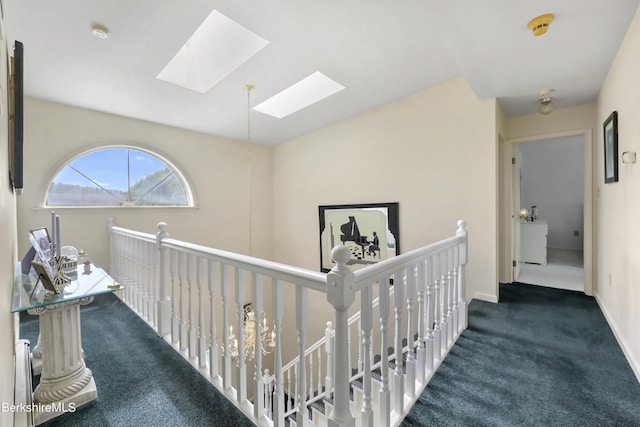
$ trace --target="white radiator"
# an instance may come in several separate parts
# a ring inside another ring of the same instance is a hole
[[[30,341],[22,339],[17,342],[15,348],[15,375],[14,404],[16,409],[14,413],[14,427],[34,427],[33,412],[32,371],[31,362]]]

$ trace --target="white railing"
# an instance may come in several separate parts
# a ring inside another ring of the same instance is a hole
[[[330,273],[325,274],[171,239],[164,223],[159,223],[157,236],[119,228],[110,217],[110,274],[125,287],[120,297],[235,404],[258,425],[285,426],[285,420],[297,425],[354,426],[356,415],[361,426],[389,426],[399,424],[467,324],[467,311],[464,296],[464,270],[467,259],[467,235],[464,221],[459,221],[455,236],[355,271],[347,265],[350,255],[348,248],[339,245],[331,252],[336,265]],[[254,336],[259,336],[269,327],[271,334],[267,340],[245,341],[245,312],[249,303],[257,318],[263,313],[268,320],[255,322]],[[310,299],[316,314],[310,326],[308,317]],[[249,345],[249,357],[244,359],[245,345]],[[318,312],[327,314],[319,324]],[[317,309],[324,302],[326,309]]]

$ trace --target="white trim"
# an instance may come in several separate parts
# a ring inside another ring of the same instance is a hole
[[[596,301],[602,312],[625,356],[639,383],[640,383],[640,361],[635,359],[633,353],[630,349],[622,334],[619,333],[617,326],[613,319],[610,315],[605,306],[600,299],[597,291],[594,296]]]
[[[584,171],[583,184],[584,204],[583,243],[584,287],[584,293],[592,296],[594,291],[595,265],[595,238],[596,234],[594,186],[593,175],[594,168],[593,161],[593,148],[594,144],[592,127],[573,130],[542,134],[518,138],[507,139],[505,143],[511,147],[518,143],[547,140],[579,135],[583,137],[584,155]],[[499,244],[506,244],[513,239],[511,227],[506,227],[507,235],[503,236]],[[503,177],[506,188],[512,189],[512,182],[511,175],[505,172]],[[502,209],[507,209],[504,204],[508,203],[510,212],[511,197],[505,197],[501,204]],[[500,260],[510,265],[513,260]],[[505,220],[512,219],[510,214]],[[511,190],[507,193],[512,194]]]
[[[493,295],[477,292],[476,291],[475,298],[476,299],[493,303],[498,303],[499,298],[497,295]]]

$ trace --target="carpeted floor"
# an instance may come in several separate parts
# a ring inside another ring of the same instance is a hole
[[[486,426],[595,427],[616,426],[625,427],[640,426],[640,385],[624,356],[594,298],[576,292],[515,283],[500,286],[500,304],[473,300],[469,306],[469,325],[403,422],[402,426]]]
[[[462,335],[404,421],[402,426],[474,426],[540,426],[623,427],[640,426],[640,385],[628,364],[594,299],[581,293],[523,284],[501,285],[499,305],[476,300],[469,304],[469,327]],[[234,406],[228,402],[179,355],[130,310],[111,295],[97,297],[93,304],[82,308],[82,332],[86,363],[93,372],[98,389],[98,400],[70,414],[48,422],[44,426],[120,427],[169,426],[249,426],[253,424]],[[23,315],[20,334],[35,343],[38,332],[37,317]]]
[[[95,427],[194,426],[254,426],[233,404],[227,402],[225,398],[169,345],[165,342],[132,311],[112,294],[98,296],[93,303],[81,309],[82,338],[86,364],[92,370],[98,391],[98,400],[77,409],[75,413],[62,416],[41,425],[46,427],[61,426]],[[35,345],[38,333],[37,317],[23,314],[21,318],[21,338],[29,339]]]

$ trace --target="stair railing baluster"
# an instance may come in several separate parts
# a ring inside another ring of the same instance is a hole
[[[433,259],[428,257],[425,261],[426,274],[426,341],[425,345],[426,359],[426,366],[427,372],[432,372],[434,368],[434,317],[435,304],[434,293],[434,282]]]
[[[232,356],[230,350],[230,335],[229,306],[230,304],[228,300],[230,287],[230,281],[229,274],[230,266],[226,264],[221,264],[222,275],[221,290],[223,321],[223,389],[228,392],[232,389],[231,365],[232,361]]]
[[[275,388],[274,405],[274,414],[273,418],[275,426],[284,426],[285,413],[289,410],[288,406],[285,402],[283,385],[284,383],[283,379],[282,342],[282,323],[284,315],[283,290],[283,285],[281,280],[275,279],[273,285],[273,304],[274,322],[275,342],[274,369],[275,375],[274,384]],[[287,393],[290,393],[290,374],[288,374],[288,380]]]
[[[237,403],[242,404],[246,399],[246,369],[245,358],[244,325],[244,305],[246,301],[245,296],[244,270],[240,270],[238,267],[234,267],[235,292],[237,312],[237,347],[238,355],[236,358],[236,379],[237,383],[236,396]]]
[[[448,291],[447,296],[447,352],[452,347],[453,343],[453,320],[452,316],[453,310],[453,287],[454,289],[453,274],[454,269],[453,260],[453,248],[449,248],[447,251],[448,266],[447,271],[447,287]]]
[[[404,375],[402,363],[403,363],[403,331],[402,322],[403,316],[404,294],[403,277],[402,270],[399,270],[394,273],[394,310],[395,338],[394,353],[395,357],[394,384],[393,394],[394,398],[394,411],[399,414],[403,414],[404,410]]]
[[[307,317],[307,289],[300,286],[296,286],[296,326],[298,339],[299,357],[299,368],[297,376],[298,385],[296,426],[305,426],[307,418],[307,397],[305,396],[307,388],[306,383],[306,359],[305,355],[306,345]]]
[[[261,338],[263,331],[262,332],[263,325],[259,314],[263,312],[263,283],[262,276],[255,272],[251,272],[252,294],[254,305],[256,335],[255,350],[254,361],[255,361],[253,382],[254,384],[253,395],[255,396],[253,404],[254,408],[254,415],[257,420],[261,419],[264,414],[264,405],[265,403],[263,393],[261,392],[264,388],[264,384],[262,374],[262,342]]]
[[[189,359],[194,359],[196,356],[196,329],[195,312],[193,300],[194,286],[194,280],[195,260],[193,254],[186,254],[185,267],[186,265],[187,281],[188,307],[188,355]]]
[[[325,345],[324,345],[326,356],[325,393],[326,397],[330,397],[332,392],[333,386],[333,380],[334,372],[333,374],[334,341],[332,336],[333,332],[333,325],[331,321],[326,322],[325,335]]]
[[[362,327],[361,323],[363,318],[359,318],[357,324],[357,333],[358,337],[357,344],[357,364],[356,369],[357,369],[356,373],[361,373],[363,370],[363,344]]]
[[[440,352],[441,360],[443,360],[447,350],[447,306],[446,304],[448,292],[447,271],[447,260],[446,253],[441,252],[440,255],[441,272],[440,281],[441,286],[440,301],[440,314],[441,318],[440,339],[441,347]]]
[[[453,280],[452,311],[452,319],[453,341],[455,341],[459,335],[459,317],[458,310],[459,288],[458,284],[459,264],[459,254],[460,246],[456,245],[453,249]]]
[[[205,274],[206,260],[199,256],[196,259],[196,264],[197,272],[196,276],[198,293],[198,332],[197,355],[199,368],[206,368],[206,358],[207,342],[205,332],[205,320],[204,303],[205,299],[204,290]]]
[[[178,252],[178,267],[179,289],[178,289],[180,301],[179,321],[180,323],[180,336],[179,340],[180,344],[180,351],[185,351],[187,344],[187,301],[185,297],[185,289],[188,286],[185,274],[185,256],[184,252]]]
[[[317,382],[316,386],[317,394],[318,396],[322,394],[322,349],[323,348],[319,347],[316,352],[318,368]]]
[[[155,330],[158,330],[157,304],[159,299],[159,283],[156,276],[156,262],[155,245],[149,242],[147,245],[148,256],[147,261],[147,267],[149,284],[152,291],[152,297],[150,301],[150,317]]]
[[[178,342],[179,338],[179,316],[177,290],[179,286],[177,274],[177,250],[173,249],[169,249],[170,261],[170,269],[171,291],[171,307],[172,323],[171,340],[174,344]]]
[[[160,222],[156,236],[120,229],[110,217],[109,235],[112,276],[126,285],[122,299],[162,336],[164,332],[177,350],[240,407],[258,425],[284,426],[287,420],[300,426],[309,425],[312,414],[311,402],[331,398],[334,407],[327,420],[330,427],[356,426],[349,405],[358,404],[362,416],[358,423],[370,427],[375,413],[376,424],[386,427],[399,421],[409,408],[403,404],[426,385],[426,379],[442,361],[467,324],[467,306],[465,300],[465,267],[467,259],[467,234],[465,221],[459,221],[455,237],[415,251],[397,260],[353,272],[346,264],[351,255],[346,247],[337,247],[331,252],[336,265],[328,275],[276,264],[168,238],[165,224]],[[265,274],[274,278],[274,338],[274,376],[263,368],[262,341],[253,343],[254,374],[252,379],[253,402],[247,402],[247,389],[244,332],[246,288],[251,285],[252,312],[256,313],[255,334],[262,335],[263,281]],[[307,288],[326,292],[328,301],[335,310],[335,332],[332,323],[327,324],[324,340],[307,347]],[[286,365],[282,364],[283,316],[283,283],[294,283],[296,288],[296,324],[298,343],[298,357]],[[238,314],[236,337],[243,337],[231,344],[230,295],[232,284],[235,290],[234,312]],[[362,399],[350,400],[350,380],[362,381]],[[395,364],[391,388],[389,363],[374,364],[374,345],[381,348],[381,359]],[[372,373],[380,369],[380,394],[373,398]],[[356,292],[361,292],[361,311],[348,318]],[[221,317],[223,335],[219,349],[217,323]],[[378,283],[379,298],[373,302],[372,283]],[[394,329],[389,328],[390,306],[394,309]],[[220,281],[221,300],[217,301],[215,281]],[[386,283],[392,276],[395,283],[393,287]],[[322,423],[321,418],[313,418],[313,424]],[[210,314],[209,326],[203,319]],[[379,407],[373,408],[373,401],[379,401]],[[209,298],[205,296],[205,279]],[[238,370],[232,373],[232,362]],[[372,333],[379,326],[379,335]]]
[[[290,399],[291,393],[291,383],[292,371],[288,369],[287,374],[287,395],[285,400],[284,413],[288,412],[291,408],[291,397]]]
[[[361,425],[364,427],[373,427],[373,412],[371,403],[372,399],[371,368],[372,361],[370,357],[370,352],[372,344],[372,308],[371,285],[368,285],[361,289],[361,333],[364,358],[363,363],[363,404],[361,414],[362,420]]]
[[[219,277],[220,271],[212,259],[208,259],[208,283],[210,307],[209,306],[210,322],[209,366],[209,374],[211,380],[217,379],[219,372],[219,368],[218,364],[219,358],[219,351],[217,333],[216,306],[216,300],[215,296],[216,290],[216,284],[219,283]]]
[[[425,328],[425,293],[426,289],[425,276],[425,268],[424,261],[420,260],[416,266],[416,279],[418,302],[417,327],[418,344],[416,352],[416,362],[417,370],[416,372],[417,378],[420,383],[424,383],[425,379],[426,357],[425,341],[426,337]]]
[[[441,268],[440,263],[439,254],[435,254],[432,259],[433,271],[434,295],[433,294],[434,303],[433,332],[434,338],[433,342],[434,350],[434,360],[439,362],[441,359],[441,332],[440,334],[441,326],[441,306],[440,301],[441,297],[440,284],[440,274]]]
[[[381,376],[381,385],[379,394],[380,408],[379,412],[380,416],[381,427],[390,427],[390,415],[391,409],[389,383],[389,375],[388,350],[389,346],[388,337],[388,331],[389,309],[390,300],[389,293],[391,289],[389,282],[389,278],[385,276],[378,281],[380,327],[381,339],[381,347],[380,351],[381,357],[381,364],[380,368]]]
[[[414,312],[415,296],[416,289],[415,284],[415,267],[412,265],[405,270],[406,278],[406,290],[407,294],[406,298],[407,304],[407,334],[406,338],[407,342],[406,373],[405,389],[407,395],[411,398],[413,398],[415,394],[415,384],[416,372],[414,346],[415,341],[414,338],[416,331]]]

